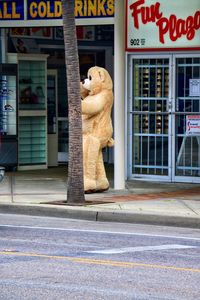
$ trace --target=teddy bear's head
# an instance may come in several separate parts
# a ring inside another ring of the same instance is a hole
[[[88,71],[88,78],[84,80],[83,85],[84,88],[88,90],[90,95],[94,95],[99,93],[103,90],[105,89],[108,90],[112,90],[113,84],[112,85],[112,80],[107,70],[101,67],[96,66],[91,68]]]

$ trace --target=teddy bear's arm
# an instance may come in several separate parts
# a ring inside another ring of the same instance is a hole
[[[85,100],[81,102],[82,108],[82,114],[85,114],[94,115],[101,112],[104,108],[107,102],[107,97],[104,96],[106,95],[95,95],[93,96],[89,96],[84,99]]]
[[[80,87],[81,99],[83,99],[89,95],[89,90],[85,89],[83,86],[82,82],[80,82]]]

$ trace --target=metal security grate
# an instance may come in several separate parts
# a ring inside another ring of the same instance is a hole
[[[186,117],[192,115],[196,116],[200,116],[200,95],[197,94],[193,97],[189,82],[193,79],[200,79],[200,57],[190,57],[188,58],[177,58],[176,63],[176,101],[175,124],[175,149],[176,165],[175,176],[185,176],[200,177],[200,133],[195,135],[189,136],[186,135]]]
[[[159,59],[134,59],[132,67],[132,83],[133,88],[132,93],[132,108],[130,112],[132,120],[131,137],[132,135],[132,173],[137,175],[141,174],[152,175],[168,175],[168,115],[167,106],[169,94],[169,59],[163,58]]]

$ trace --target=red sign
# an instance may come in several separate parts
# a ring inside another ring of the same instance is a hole
[[[148,49],[156,50],[156,48],[164,50],[186,48],[200,49],[200,0],[194,0],[187,1],[177,0],[175,1],[171,0],[162,0],[158,1],[148,0],[127,0],[126,5],[126,24],[127,28],[126,35],[126,50],[143,50]]]

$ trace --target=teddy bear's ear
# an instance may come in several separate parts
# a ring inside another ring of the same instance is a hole
[[[99,69],[98,71],[99,75],[101,81],[104,82],[105,80],[105,74],[103,69]]]

